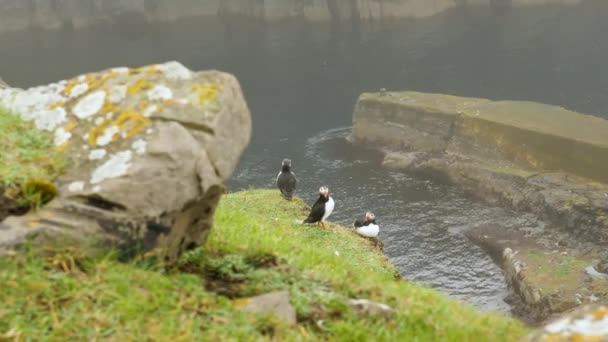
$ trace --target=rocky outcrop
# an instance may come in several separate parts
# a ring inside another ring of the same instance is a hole
[[[215,71],[193,72],[176,62],[133,69],[118,68],[80,76],[70,80],[24,90],[11,88],[0,90],[0,103],[35,124],[37,128],[53,133],[55,146],[69,157],[71,165],[66,173],[57,180],[58,196],[42,210],[20,217],[10,217],[0,224],[0,250],[5,252],[21,245],[28,239],[41,244],[117,247],[126,253],[154,251],[166,258],[173,258],[183,251],[204,243],[212,225],[213,213],[224,190],[223,182],[229,178],[250,138],[251,118],[238,82],[233,76]]]
[[[0,0],[0,32],[38,27],[49,29],[67,27],[78,28],[106,22],[130,22],[165,21],[194,16],[229,15],[237,15],[271,21],[290,19],[303,19],[313,21],[328,21],[428,17],[458,6],[489,5],[502,7],[552,4],[567,5],[579,4],[584,0],[399,0],[268,0],[264,1],[244,0],[112,0],[101,1],[87,0],[66,0],[58,1],[36,0],[31,1],[15,0]]]
[[[474,227],[465,233],[469,238],[487,250],[504,271],[507,282],[523,301],[525,314],[533,321],[538,321],[581,304],[606,299],[605,282],[585,276],[585,270],[600,254],[601,246],[608,242],[608,160],[600,156],[608,154],[608,121],[568,111],[558,107],[526,102],[500,101],[410,92],[398,93],[382,92],[378,94],[363,94],[359,100],[354,114],[352,140],[356,143],[374,146],[385,153],[384,165],[442,179],[458,186],[467,192],[493,204],[533,212],[542,220],[549,222],[540,232],[531,232],[525,227],[502,227],[499,222],[494,226]]]
[[[583,239],[596,242],[608,243],[608,184],[608,160],[604,157],[608,152],[608,121],[598,118],[569,111],[559,107],[527,102],[502,101],[496,102],[483,99],[465,98],[445,95],[406,92],[396,93],[364,94],[358,101],[354,116],[352,137],[355,143],[363,143],[375,146],[386,153],[384,165],[435,176],[456,184],[466,191],[491,203],[532,212]]]

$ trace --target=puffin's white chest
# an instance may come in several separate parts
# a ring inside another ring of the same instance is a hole
[[[325,209],[324,214],[322,220],[323,221],[328,217],[329,217],[333,210],[335,205],[333,198],[329,197],[328,201],[325,204]]]
[[[356,232],[361,235],[363,236],[370,237],[374,237],[378,236],[379,230],[379,226],[375,224],[369,224],[369,225],[356,228]]]

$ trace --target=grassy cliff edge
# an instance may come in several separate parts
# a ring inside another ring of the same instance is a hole
[[[81,340],[93,338],[113,340],[253,340],[266,339],[293,340],[330,339],[334,340],[473,341],[515,341],[528,331],[521,323],[498,315],[481,313],[428,288],[395,278],[395,269],[368,241],[339,226],[329,231],[313,226],[298,225],[293,220],[304,217],[307,206],[300,200],[286,202],[274,190],[251,190],[225,195],[215,216],[216,222],[206,246],[189,251],[174,265],[160,265],[143,261],[120,263],[111,255],[94,259],[78,258],[78,251],[55,251],[42,255],[34,251],[0,260],[0,303],[0,339]],[[287,290],[298,315],[298,326],[291,327],[272,317],[247,314],[237,309],[243,298],[278,290]],[[348,298],[364,298],[390,305],[396,311],[392,318],[386,319],[359,316],[344,304]]]

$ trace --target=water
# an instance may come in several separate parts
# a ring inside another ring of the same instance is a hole
[[[190,18],[167,24],[149,24],[133,21],[83,30],[49,32],[33,31],[0,35],[0,76],[10,84],[25,87],[54,81],[85,72],[121,65],[136,66],[176,59],[193,69],[221,69],[236,74],[241,82],[254,117],[253,140],[230,184],[232,189],[271,185],[283,157],[291,157],[300,182],[299,194],[312,203],[319,185],[329,185],[338,205],[332,219],[347,224],[370,208],[375,212],[381,225],[386,252],[406,278],[425,283],[485,310],[505,311],[509,307],[502,301],[506,291],[500,271],[482,251],[462,236],[462,230],[473,224],[498,222],[509,225],[535,225],[533,218],[486,206],[466,198],[453,188],[380,168],[380,157],[374,152],[352,147],[346,140],[355,101],[361,92],[380,89],[408,89],[496,99],[531,100],[557,105],[608,118],[608,67],[608,44],[604,44],[607,25],[608,1],[589,0],[579,7],[544,6],[498,14],[485,10],[454,11],[428,19],[352,25],[307,24],[295,21],[278,24],[262,24],[240,19]]]

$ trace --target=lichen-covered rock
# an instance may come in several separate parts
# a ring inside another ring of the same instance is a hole
[[[547,341],[555,342],[578,341],[608,341],[608,306],[588,306],[580,308],[549,324],[523,339],[522,342],[536,342]]]
[[[80,76],[70,80],[25,90],[10,88],[0,90],[0,103],[26,119],[34,122],[37,128],[52,132],[57,149],[65,151],[71,160],[70,169],[57,181],[59,196],[40,212],[6,219],[0,226],[0,250],[10,249],[23,243],[27,237],[35,237],[37,241],[66,236],[70,241],[115,246],[127,249],[139,247],[146,251],[156,249],[164,256],[172,258],[185,249],[202,244],[205,240],[212,223],[213,212],[223,191],[223,183],[231,174],[250,139],[251,119],[238,82],[233,76],[216,71],[192,72],[176,61],[134,69],[118,68]]]

